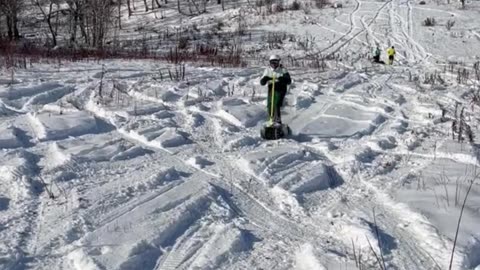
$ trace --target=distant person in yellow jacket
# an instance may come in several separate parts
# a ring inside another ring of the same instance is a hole
[[[394,57],[396,53],[394,46],[391,46],[391,47],[387,49],[388,61],[389,59],[388,64],[391,65],[392,65],[394,60]]]

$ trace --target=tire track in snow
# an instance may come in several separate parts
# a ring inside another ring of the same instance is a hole
[[[345,199],[347,202],[344,211],[348,213],[350,208],[354,208],[359,210],[367,216],[371,216],[372,212],[372,207],[379,207],[381,211],[377,211],[377,225],[385,234],[389,235],[398,243],[397,247],[391,250],[392,255],[385,255],[386,263],[394,269],[407,269],[411,270],[422,269],[443,269],[433,257],[442,258],[443,254],[438,254],[438,252],[449,253],[448,249],[443,241],[438,234],[430,229],[435,228],[424,218],[407,207],[395,202],[386,195],[376,188],[374,184],[380,176],[369,176],[359,167],[356,173],[353,173],[353,178],[358,181],[348,181],[340,188],[338,195],[329,198],[337,201],[342,200],[343,194],[351,194]],[[320,209],[319,215],[333,208],[331,205],[323,205]],[[348,167],[358,167],[355,162]],[[342,177],[346,178],[349,176],[345,175]],[[415,219],[410,219],[413,215]],[[381,182],[386,181],[378,179]]]
[[[357,175],[360,180],[361,187],[356,189],[365,189],[373,194],[376,202],[372,204],[381,206],[382,212],[377,218],[378,226],[384,231],[391,234],[399,243],[398,248],[392,251],[394,255],[389,257],[397,266],[403,265],[402,269],[444,269],[448,266],[438,260],[448,257],[450,243],[444,239],[433,225],[426,218],[412,210],[407,206],[401,203],[396,202],[387,195],[382,192],[374,185],[384,183],[386,179],[381,179],[385,175],[380,175],[372,177],[360,167]],[[364,208],[363,212],[366,214],[371,213],[371,203],[365,203],[365,200],[361,197],[354,199],[352,204],[360,208]],[[424,164],[420,164],[416,170],[420,170],[429,164],[433,159],[433,155],[426,157]],[[383,154],[398,155],[397,151],[384,151]],[[436,155],[447,159],[449,155],[442,156],[440,152]],[[457,157],[464,161],[465,157]]]
[[[365,17],[364,15],[361,19],[361,22],[365,31],[366,31],[366,39],[369,44],[369,45],[371,48],[375,48],[376,44],[376,43],[380,43],[378,38],[375,37],[372,30],[369,25],[365,22]]]
[[[354,160],[351,165],[345,164],[345,167],[350,169],[354,168],[355,174],[359,181],[347,181],[343,186],[339,188],[337,195],[330,193],[326,194],[329,202],[342,200],[343,194],[355,194],[347,198],[351,206],[362,210],[365,215],[371,216],[372,205],[376,205],[381,206],[382,212],[377,218],[378,226],[385,232],[394,238],[398,244],[396,248],[390,251],[390,255],[386,256],[387,261],[393,269],[445,269],[444,261],[438,261],[447,257],[450,249],[449,242],[445,240],[429,221],[424,217],[412,210],[408,206],[395,202],[374,185],[389,182],[384,179],[379,179],[385,175],[370,177],[369,172],[370,166],[359,166]],[[319,205],[320,209],[319,213],[320,215],[328,209],[336,208],[328,204]],[[362,139],[369,142],[377,136],[382,134],[374,134],[365,136]],[[384,89],[389,77],[385,81],[381,79],[374,81],[379,81],[379,87]],[[398,155],[398,150],[391,150],[382,152],[383,154]],[[395,109],[393,113],[398,115],[400,109],[402,105],[393,107]],[[371,194],[372,200],[365,200],[365,194]],[[434,156],[425,156],[427,164],[432,157]],[[358,143],[358,140],[351,140],[353,144]],[[466,159],[462,156],[459,156],[455,159]],[[345,209],[345,212],[349,213],[349,209]],[[442,155],[437,152],[437,157]],[[348,179],[347,174],[343,177]],[[363,190],[368,193],[360,192]]]
[[[354,0],[356,1],[356,5],[354,10],[350,13],[349,18],[350,23],[350,27],[349,31],[335,41],[327,47],[323,49],[316,53],[314,54],[320,54],[329,49],[333,47],[340,42],[349,35],[351,34],[356,26],[355,27],[354,17],[360,8],[360,6],[361,2],[358,0]],[[318,23],[316,24],[320,26],[322,26],[318,24]]]
[[[326,251],[341,247],[340,243],[333,245],[336,241],[328,236],[320,233],[318,225],[313,226],[313,224],[305,223],[298,224],[288,219],[254,197],[247,192],[237,183],[229,183],[224,182],[225,176],[216,174],[203,169],[199,169],[185,161],[189,158],[183,158],[164,148],[156,144],[150,144],[140,137],[136,138],[128,136],[124,136],[124,138],[135,144],[139,144],[150,149],[164,152],[168,157],[197,171],[206,175],[211,179],[211,183],[230,193],[232,198],[230,206],[242,217],[246,218],[251,225],[246,227],[245,229],[256,231],[261,235],[274,233],[280,239],[292,243],[303,243],[315,240],[318,247],[322,247]],[[110,113],[101,108],[97,108],[94,102],[89,102],[90,106],[96,107],[88,107],[97,117],[102,118],[116,126],[118,126]],[[223,168],[229,168],[237,178],[243,179],[247,179],[249,176],[231,166],[229,162],[223,162]],[[216,155],[215,160],[217,164],[223,160],[222,156]],[[177,255],[172,255],[174,263]],[[216,154],[208,152],[209,157]],[[121,129],[117,128],[119,132],[125,134]],[[160,269],[164,269],[159,261]],[[121,216],[127,213],[120,213]],[[182,248],[177,247],[177,250]]]
[[[416,269],[420,266],[424,269],[434,269],[438,270],[448,268],[437,259],[449,258],[450,251],[448,243],[442,238],[435,227],[423,216],[413,211],[407,206],[401,203],[395,202],[386,195],[378,190],[374,185],[370,183],[372,179],[367,180],[359,176],[363,185],[374,194],[374,198],[378,202],[375,204],[381,206],[382,212],[377,217],[378,225],[384,230],[391,233],[395,238],[399,240],[399,246],[396,252],[398,255],[392,258],[397,261],[397,265],[404,264],[409,269]],[[357,206],[363,205],[365,213],[371,213],[370,205],[365,205],[360,202],[356,202]]]
[[[353,22],[354,24],[353,16],[357,13],[360,8],[360,1],[356,0],[357,4],[356,8],[355,9],[350,15],[351,21],[351,26],[352,24],[350,31],[346,33],[346,34],[335,41],[333,43],[317,52],[308,55],[304,57],[300,57],[296,59],[303,59],[313,57],[322,54],[328,50],[332,48],[342,41],[345,38],[353,32],[354,27]],[[348,44],[353,40],[359,35],[363,33],[366,29],[364,28],[345,41],[345,42],[341,44],[331,52],[327,55],[331,55],[335,53]],[[385,2],[376,12],[372,20],[368,25],[372,25],[380,14],[381,12],[392,0],[388,0],[390,1]]]
[[[429,55],[425,51],[424,47],[414,40],[413,35],[413,8],[411,4],[410,0],[407,0],[407,9],[406,20],[395,10],[399,7],[394,0],[392,1],[389,8],[389,22],[393,40],[394,39],[397,40],[398,44],[402,46],[404,50],[409,49],[409,51],[406,58],[411,62],[416,62],[423,61],[428,58]],[[390,40],[390,45],[394,45],[394,41]]]
[[[15,150],[14,155],[12,158],[22,162],[12,167],[10,172],[3,170],[3,173],[7,172],[4,180],[11,182],[11,189],[18,193],[12,200],[17,202],[11,202],[10,210],[14,210],[19,217],[7,221],[2,229],[10,228],[14,229],[13,234],[19,235],[14,239],[15,243],[8,243],[8,249],[16,255],[10,262],[8,257],[5,258],[5,265],[10,269],[17,270],[28,268],[32,262],[35,262],[37,254],[37,247],[36,238],[41,231],[41,221],[43,217],[45,203],[42,199],[45,193],[43,180],[40,175],[41,169],[38,164],[40,157],[36,154],[23,150]]]

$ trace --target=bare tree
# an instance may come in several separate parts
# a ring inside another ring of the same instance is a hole
[[[0,0],[0,11],[6,18],[7,29],[7,33],[9,40],[19,40],[20,36],[18,28],[18,16],[23,6],[23,0]]]
[[[115,6],[111,1],[97,0],[66,0],[69,7],[70,17],[70,41],[72,45],[76,43],[78,29],[79,29],[86,45],[98,48],[103,48],[108,26],[114,22],[114,14]]]
[[[54,27],[52,20],[53,14],[53,8],[55,4],[58,13],[59,5],[59,1],[57,0],[39,1],[41,0],[31,0],[34,5],[38,7],[43,16],[44,20],[47,24],[51,37],[52,41],[52,45],[54,48],[57,44],[57,26]],[[48,4],[48,9],[44,9],[44,5]]]
[[[3,36],[4,26],[3,22],[4,24],[3,16],[1,12],[0,13],[0,40],[2,40]]]
[[[121,20],[121,8],[122,2],[121,0],[117,0],[118,14],[118,25],[119,29],[122,29]]]
[[[155,9],[155,3],[157,6],[157,8],[160,8],[161,6],[158,0],[152,0],[151,3],[152,1],[151,6],[152,4],[152,9]]]
[[[108,27],[112,22],[113,15],[114,9],[109,1],[99,0],[90,0],[88,7],[87,20],[91,34],[91,45],[97,48],[101,48],[103,47]]]
[[[69,19],[69,32],[70,36],[69,40],[71,45],[75,44],[77,41],[77,34],[79,27],[85,42],[87,45],[89,42],[89,38],[87,32],[85,20],[86,0],[66,0],[67,6],[68,4],[69,10],[68,8],[70,18]]]
[[[145,7],[145,11],[148,12],[149,10],[147,2],[147,0],[143,0]]]
[[[130,17],[132,14],[132,10],[130,4],[130,0],[127,0],[128,15]]]

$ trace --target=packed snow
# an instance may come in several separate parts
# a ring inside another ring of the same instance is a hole
[[[175,69],[175,65],[153,60],[106,60],[95,62],[36,63],[26,69],[17,69],[12,80],[10,71],[0,71],[0,253],[0,269],[120,269],[285,269],[312,270],[335,269],[449,269],[455,239],[452,269],[480,269],[480,200],[478,119],[480,83],[472,66],[480,57],[479,3],[469,1],[464,11],[457,2],[449,5],[427,1],[426,6],[410,1],[355,1],[342,1],[343,8],[330,8],[259,14],[230,6],[223,12],[182,19],[186,23],[200,23],[213,18],[225,20],[226,27],[235,27],[236,22],[228,20],[241,12],[249,30],[259,33],[279,32],[287,36],[280,47],[268,48],[256,35],[246,46],[259,49],[259,59],[271,53],[282,55],[294,81],[286,97],[283,119],[293,130],[292,136],[274,141],[261,140],[259,131],[266,120],[266,89],[258,83],[264,67],[259,63],[240,68],[228,68],[186,64],[184,80],[158,76],[159,70]],[[393,65],[373,64],[366,58],[377,42],[384,52],[389,45],[396,45],[397,59]],[[296,60],[311,57],[316,54],[327,55],[324,68],[288,66]],[[421,21],[432,15],[442,24],[453,18],[457,21],[453,28],[423,26]],[[122,34],[125,39],[134,26],[146,22],[134,16],[126,25]],[[459,80],[457,70],[465,67],[471,72],[468,80]],[[457,238],[456,233],[460,213],[462,217]],[[173,15],[169,24],[179,23]],[[434,73],[436,82],[428,81]],[[287,37],[299,34],[297,40]]]

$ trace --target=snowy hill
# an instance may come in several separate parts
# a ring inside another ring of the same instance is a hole
[[[480,47],[478,2],[466,2],[468,9],[459,9],[459,3],[422,5],[412,1],[356,1],[343,1],[343,7],[292,11],[264,14],[233,7],[194,17],[178,16],[165,23],[157,21],[151,24],[176,26],[180,21],[200,25],[219,19],[234,30],[237,21],[225,19],[241,15],[250,34],[243,37],[242,46],[258,53],[244,56],[249,66],[241,68],[212,67],[206,64],[186,63],[184,76],[171,75],[179,66],[155,60],[114,60],[34,64],[26,69],[6,70],[0,72],[0,263],[0,269],[303,269],[449,269],[454,244],[452,269],[480,269],[480,212],[480,189],[478,177],[479,71],[474,69]],[[275,141],[262,141],[258,132],[266,117],[266,90],[259,82],[265,56],[272,53],[280,54],[294,81],[287,94],[283,120],[295,131],[291,137]],[[398,58],[394,65],[371,64],[368,55],[377,42],[383,49],[395,44]],[[431,27],[421,25],[427,17],[434,17],[438,25]],[[138,18],[131,18],[132,29],[144,22]],[[451,30],[445,27],[447,20],[456,20]],[[456,237],[457,223],[462,212],[462,220]],[[317,60],[323,63],[315,67],[309,66]]]

